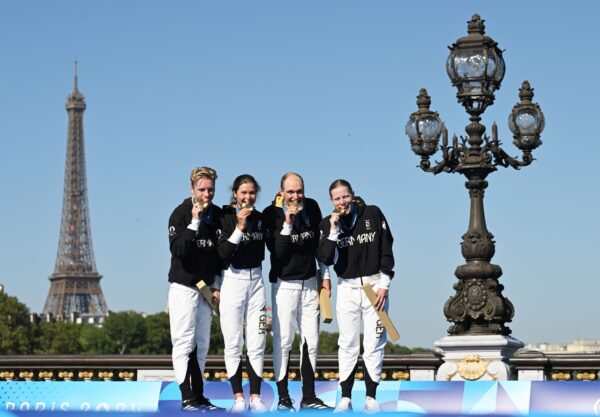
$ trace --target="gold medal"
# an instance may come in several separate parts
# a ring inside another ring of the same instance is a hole
[[[288,205],[289,208],[295,208],[298,212],[302,210],[303,210],[304,207],[303,200],[296,200],[298,201],[291,202]]]
[[[193,194],[192,197],[192,203],[193,205],[200,204],[200,203]],[[209,202],[205,201],[202,201],[202,205],[203,209],[207,208],[209,206]]]
[[[254,207],[250,202],[245,201],[241,204],[241,208],[243,209],[246,208],[251,211],[255,208]]]
[[[343,217],[346,213],[346,209],[340,206],[341,207],[334,208],[336,209],[332,212],[337,214]]]

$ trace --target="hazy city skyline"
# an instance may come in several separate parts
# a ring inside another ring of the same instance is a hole
[[[166,307],[168,260],[167,218],[175,206],[189,195],[188,172],[198,164],[218,169],[216,204],[227,204],[235,175],[252,173],[263,187],[257,204],[261,210],[272,200],[283,172],[298,171],[305,177],[307,195],[316,199],[325,214],[331,210],[326,189],[335,178],[348,178],[359,196],[383,209],[395,238],[396,276],[392,282],[390,314],[401,334],[400,345],[429,347],[447,331],[442,305],[453,292],[454,269],[464,261],[460,253],[460,237],[467,230],[469,202],[461,175],[429,175],[416,168],[419,160],[411,151],[404,129],[420,87],[426,87],[450,134],[463,134],[469,118],[457,102],[444,66],[450,44],[466,34],[467,22],[475,12],[486,20],[486,31],[505,51],[506,75],[495,101],[482,118],[489,131],[496,120],[504,147],[512,156],[518,155],[506,122],[523,80],[529,80],[547,120],[542,146],[534,152],[535,163],[519,171],[501,168],[490,176],[485,201],[487,226],[497,240],[494,262],[502,267],[503,294],[514,303],[513,336],[527,343],[600,339],[595,319],[600,313],[596,295],[600,288],[593,261],[598,244],[600,200],[595,161],[600,152],[594,124],[600,87],[597,78],[598,3],[437,1],[421,4],[392,1],[216,2],[105,1],[100,3],[27,1],[4,3],[0,20],[4,57],[0,71],[0,171],[3,200],[1,204],[0,283],[35,312],[41,312],[55,264],[59,233],[67,130],[66,97],[73,87],[73,61],[79,60],[79,87],[87,102],[84,123],[91,224],[97,267],[109,309],[154,313]],[[335,324],[322,326],[323,331],[337,331]]]

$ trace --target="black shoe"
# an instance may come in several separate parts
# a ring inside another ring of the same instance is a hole
[[[197,403],[199,406],[201,410],[208,411],[225,411],[225,408],[220,407],[216,406],[210,402],[210,400],[204,397],[199,397],[197,401]]]
[[[295,413],[296,411],[294,407],[293,406],[293,401],[288,395],[282,397],[281,398],[280,396],[277,408],[278,413],[279,412],[284,412]]]
[[[201,397],[197,399],[194,398],[182,401],[181,411],[197,411],[201,412],[212,411],[224,411],[224,409],[213,405],[207,398]]]
[[[316,397],[309,399],[302,399],[300,406],[301,409],[324,410],[323,411],[327,410],[331,410],[334,408],[327,405],[320,399]]]
[[[190,398],[192,399],[183,400],[181,406],[181,410],[184,411],[202,411],[198,402],[195,398]]]

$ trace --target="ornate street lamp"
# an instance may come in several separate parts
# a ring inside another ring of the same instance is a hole
[[[424,171],[436,174],[441,172],[462,173],[467,179],[466,185],[470,195],[470,217],[468,230],[462,237],[462,253],[467,263],[457,267],[455,274],[459,281],[454,284],[455,294],[449,298],[444,307],[444,314],[452,324],[447,332],[453,336],[494,335],[508,336],[512,331],[505,324],[511,320],[515,312],[512,303],[502,295],[503,286],[497,280],[502,274],[501,267],[490,263],[495,251],[493,235],[487,230],[484,213],[483,197],[487,184],[486,177],[500,166],[518,168],[533,163],[532,151],[541,144],[540,134],[544,128],[544,116],[538,105],[532,102],[533,90],[525,80],[519,91],[520,102],[514,106],[508,120],[509,128],[513,133],[514,143],[523,153],[521,159],[510,157],[501,147],[495,122],[492,126],[491,138],[485,134],[486,127],[480,123],[481,115],[487,107],[493,104],[495,91],[499,89],[505,73],[505,66],[501,51],[494,40],[484,34],[484,20],[475,14],[468,24],[468,35],[459,39],[451,46],[446,68],[452,83],[457,89],[457,98],[470,116],[470,122],[465,129],[468,136],[459,139],[454,135],[449,145],[447,131],[437,113],[430,110],[431,101],[425,89],[421,89],[417,99],[418,110],[411,114],[405,129],[410,139],[411,149],[421,158],[420,166]],[[429,158],[437,152],[441,148],[442,160],[432,165]],[[440,136],[443,141],[439,147]]]

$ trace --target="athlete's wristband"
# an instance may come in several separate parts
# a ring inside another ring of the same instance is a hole
[[[389,290],[389,285],[390,287],[391,280],[390,276],[382,272],[380,272],[380,278],[379,282],[377,286],[380,288],[384,289]]]
[[[189,224],[187,228],[189,229],[197,232],[200,224],[200,219],[198,219],[192,218],[192,220],[190,224]]]
[[[283,225],[282,229],[280,234],[283,236],[290,236],[292,231],[292,225],[284,222]]]
[[[229,238],[228,241],[236,245],[240,242],[243,236],[243,232],[241,231],[236,227],[234,231]]]

